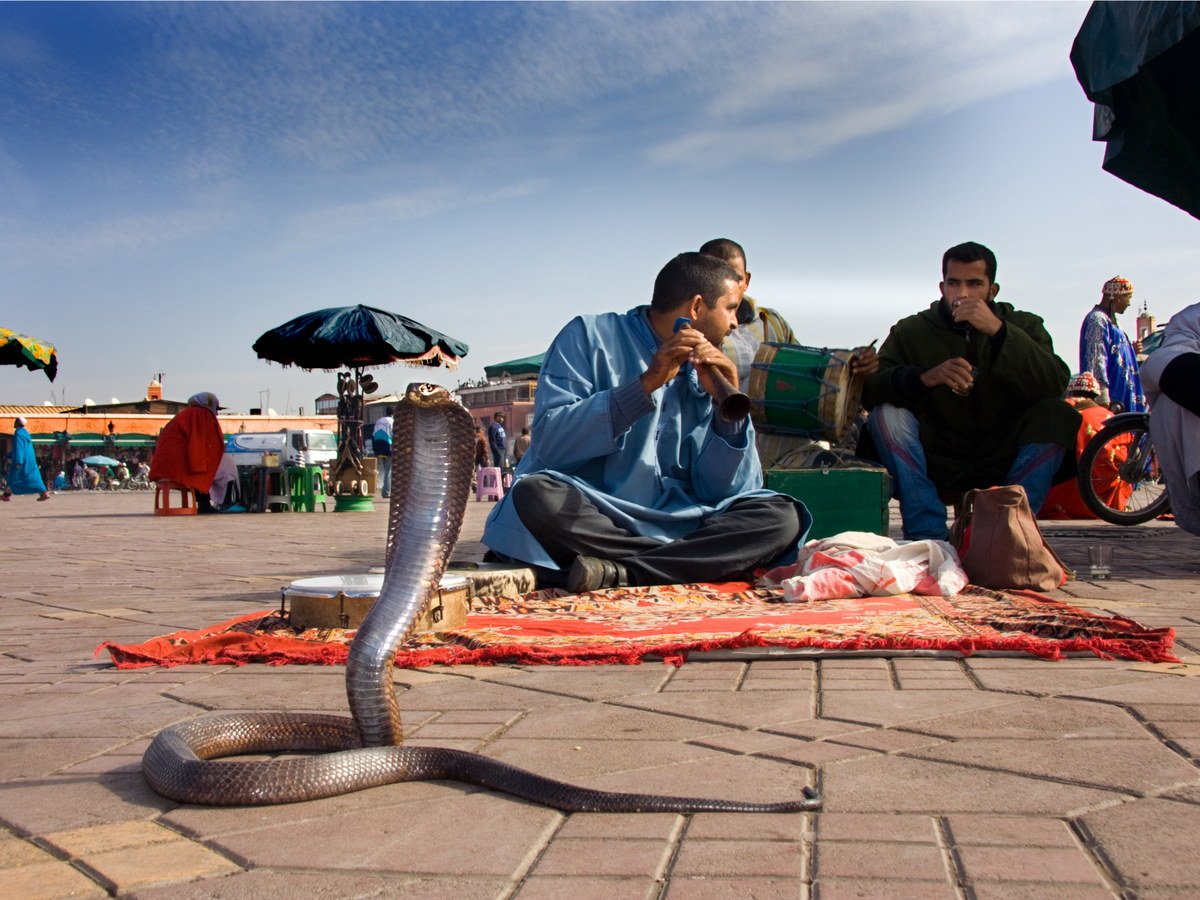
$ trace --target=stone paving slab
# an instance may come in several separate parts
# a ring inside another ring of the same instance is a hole
[[[345,710],[343,667],[195,666],[118,671],[91,652],[103,639],[128,643],[278,605],[281,588],[298,577],[364,572],[382,562],[386,512],[154,518],[147,495],[81,493],[38,504],[19,497],[0,511],[0,703],[0,897],[247,897],[597,898],[858,897],[1038,898],[1189,897],[1200,895],[1200,678],[1200,541],[1161,521],[1130,529],[1085,522],[1047,523],[1045,533],[1069,565],[1084,566],[1089,543],[1114,547],[1114,578],[1101,582],[1071,581],[1054,597],[1178,630],[1184,665],[1147,665],[1085,657],[1053,662],[1017,657],[933,658],[695,659],[683,666],[455,667],[395,673],[407,731],[415,744],[463,747],[596,787],[770,800],[793,796],[807,783],[825,790],[825,808],[814,815],[567,815],[470,786],[439,782],[399,784],[325,800],[262,809],[182,806],[154,795],[139,774],[140,755],[163,726],[218,710]],[[477,562],[487,502],[471,502],[457,559]]]

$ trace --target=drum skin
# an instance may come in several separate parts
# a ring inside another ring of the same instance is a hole
[[[377,574],[353,574],[307,578],[294,581],[284,590],[291,625],[296,628],[357,629],[379,598],[384,578]],[[465,625],[469,601],[470,584],[464,576],[445,573],[425,610],[413,626],[413,633],[437,632]]]

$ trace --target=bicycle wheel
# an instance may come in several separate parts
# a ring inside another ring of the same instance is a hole
[[[1169,499],[1150,437],[1148,415],[1136,414],[1105,426],[1088,442],[1079,459],[1078,483],[1081,496],[1085,503],[1098,517],[1107,522],[1125,526],[1144,523],[1169,511]]]

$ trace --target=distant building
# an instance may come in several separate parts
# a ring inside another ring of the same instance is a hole
[[[336,394],[327,393],[319,396],[315,399],[315,410],[318,415],[337,415],[339,398]]]
[[[155,378],[148,386],[146,399],[137,401],[69,406],[0,405],[0,457],[10,451],[15,417],[24,416],[40,463],[46,468],[63,468],[68,460],[88,455],[101,454],[116,458],[149,459],[162,429],[187,402],[163,399],[161,382]],[[245,432],[272,432],[287,429],[320,429],[337,432],[336,415],[289,416],[222,413],[217,417],[225,436]]]
[[[506,430],[509,446],[524,427],[532,430],[533,412],[535,403],[537,380],[544,354],[540,354],[485,367],[485,381],[462,383],[455,389],[462,402],[471,412],[477,423],[485,427],[491,423],[494,412],[504,412],[506,417]]]

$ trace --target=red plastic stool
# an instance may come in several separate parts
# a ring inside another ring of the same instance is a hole
[[[177,515],[197,515],[194,493],[191,488],[182,484],[167,480],[156,481],[156,491],[154,515],[172,516]],[[178,506],[172,507],[170,501],[172,489],[180,492],[180,502]]]

